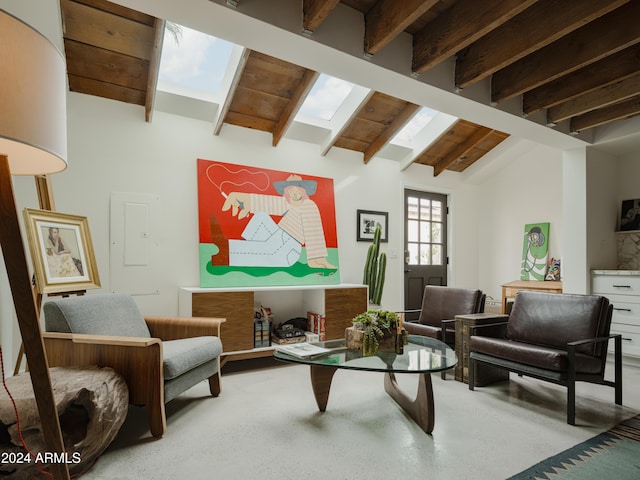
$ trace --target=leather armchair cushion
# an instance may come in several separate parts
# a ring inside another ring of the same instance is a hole
[[[605,297],[565,294],[561,295],[537,292],[521,291],[517,295],[508,323],[507,336],[511,340],[555,348],[564,350],[569,342],[593,338],[605,335],[608,302]],[[576,351],[589,355],[598,355],[600,347],[593,344],[589,344],[578,347]]]
[[[196,337],[167,341],[162,342],[163,348],[163,368],[165,380],[173,379],[209,361],[216,359],[222,352],[222,345],[219,337],[206,336]]]
[[[507,339],[501,339],[474,335],[470,337],[470,350],[482,353],[499,358],[527,365],[557,372],[566,372],[568,368],[568,354],[565,350],[519,342]],[[576,352],[576,373],[595,374],[600,373],[602,363],[600,358],[594,357]]]
[[[453,319],[456,315],[473,313],[477,311],[478,305],[483,293],[479,290],[460,288],[436,286],[427,286],[424,291],[423,300],[419,323],[432,326],[440,329],[442,320]]]

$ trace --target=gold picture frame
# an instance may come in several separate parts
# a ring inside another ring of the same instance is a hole
[[[36,289],[40,294],[72,292],[96,288],[100,288],[100,281],[91,239],[87,218],[81,216],[66,214],[45,210],[39,210],[26,208],[23,212],[34,270],[36,283]]]

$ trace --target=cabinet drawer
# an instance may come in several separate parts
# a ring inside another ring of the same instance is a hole
[[[640,304],[636,303],[631,303],[612,301],[613,311],[612,324],[623,324],[640,326]]]
[[[633,332],[623,331],[614,331],[614,325],[612,325],[611,332],[613,334],[621,334],[622,338],[622,354],[625,355],[640,356],[640,331]],[[609,353],[614,351],[614,340],[609,341],[608,349]]]
[[[592,280],[592,289],[594,294],[600,294],[604,295],[608,294],[629,295],[640,295],[640,277],[636,276],[628,276],[612,275],[610,276],[594,276]]]

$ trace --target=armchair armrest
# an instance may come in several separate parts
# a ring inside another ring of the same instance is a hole
[[[477,335],[481,335],[496,338],[506,338],[506,332],[507,320],[502,322],[498,322],[486,324],[473,325],[469,325],[469,336]],[[477,331],[483,329],[482,333]]]
[[[154,344],[160,344],[159,339],[155,338],[116,336],[85,334],[78,334],[54,332],[42,332],[43,339],[62,340],[66,340],[78,344],[111,345],[130,347],[148,347]]]
[[[421,313],[421,309],[412,309],[408,310],[397,311],[394,313],[401,314],[405,314],[410,313],[408,314],[415,313]],[[405,317],[404,322],[413,323],[417,323],[419,319],[409,320],[408,321]]]
[[[150,331],[151,335],[164,341],[201,336],[221,336],[221,324],[227,321],[223,318],[196,317],[158,316],[145,316],[144,318]]]

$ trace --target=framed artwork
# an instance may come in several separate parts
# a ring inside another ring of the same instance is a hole
[[[548,260],[549,235],[550,223],[536,223],[534,224],[526,224],[524,228],[523,248],[521,268],[521,280],[531,280],[544,281],[547,272]]]
[[[77,291],[101,287],[87,219],[83,217],[44,210],[24,209],[25,222],[36,281],[36,288],[39,293],[60,293]]]
[[[619,231],[625,231],[640,230],[640,199],[635,199],[631,200],[626,200],[622,201],[620,224]]]
[[[388,242],[388,212],[383,212],[363,210],[357,210],[357,241],[365,241],[372,242],[377,225],[381,225],[381,242]]]
[[[199,231],[200,287],[209,287],[340,284],[338,250],[333,179],[287,171],[283,171],[197,159]]]

